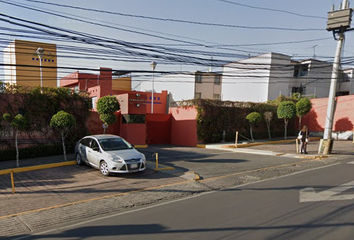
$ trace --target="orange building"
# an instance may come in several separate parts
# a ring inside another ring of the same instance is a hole
[[[81,73],[77,71],[66,76],[60,79],[60,87],[67,87],[77,91],[87,91],[90,95],[92,99],[92,105],[95,110],[96,105],[96,101],[100,98],[104,96],[111,95],[117,95],[129,93],[130,94],[137,94],[141,95],[146,98],[143,106],[138,106],[145,109],[145,113],[151,113],[151,96],[151,92],[133,91],[131,89],[131,80],[130,72],[125,71],[123,72],[115,72],[112,74],[112,68],[100,68],[99,74],[85,73]],[[164,114],[168,112],[167,99],[168,91],[163,91],[160,93],[154,91],[154,113]]]
[[[4,67],[5,83],[15,84],[25,86],[41,86],[41,82],[43,87],[57,87],[57,55],[56,44],[52,44],[20,40],[13,40],[4,50],[4,61],[5,65]],[[40,54],[38,54],[38,49],[40,49]]]
[[[100,68],[99,74],[83,73],[77,71],[60,79],[60,86],[70,88],[77,91],[87,91],[90,95],[92,99],[92,104],[95,109],[98,99],[104,96],[111,95],[115,95],[120,104],[120,111],[116,114],[118,122],[107,129],[107,133],[119,135],[134,144],[159,143],[170,143],[170,116],[168,113],[168,102],[167,104],[168,94],[166,90],[160,93],[154,92],[154,100],[153,102],[151,92],[131,91],[131,79],[130,72],[114,72],[112,75],[112,69],[108,68]],[[87,126],[91,134],[103,133],[103,125],[96,112],[92,112],[91,117],[88,122]],[[152,101],[154,105],[153,115],[151,113],[151,107]]]

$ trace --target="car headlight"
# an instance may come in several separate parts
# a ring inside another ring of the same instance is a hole
[[[146,160],[145,155],[142,155],[140,160],[143,162],[147,161]]]
[[[112,161],[120,163],[123,163],[123,159],[117,156],[108,156],[108,158]]]

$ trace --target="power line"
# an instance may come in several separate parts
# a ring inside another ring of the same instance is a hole
[[[303,29],[291,28],[269,27],[262,27],[246,26],[226,24],[212,23],[199,22],[186,20],[175,19],[165,18],[160,18],[148,16],[137,15],[120,13],[118,12],[113,12],[104,10],[100,10],[87,8],[74,6],[55,3],[51,3],[35,0],[24,0],[26,1],[33,2],[50,5],[63,7],[82,10],[94,12],[103,13],[128,17],[147,19],[153,20],[175,22],[181,23],[185,23],[199,25],[214,26],[218,27],[237,28],[249,29],[262,30],[266,29],[270,30],[293,31],[323,31],[323,29]],[[305,16],[310,17],[306,15],[295,14],[290,12],[278,10],[278,12],[284,12],[294,14],[294,15]],[[262,8],[260,9],[264,9],[268,10],[270,9]],[[5,1],[0,1],[3,2]]]
[[[218,1],[234,5],[236,5],[249,8],[255,9],[268,11],[288,14],[296,16],[309,18],[322,19],[328,19],[325,17],[321,17],[317,16],[307,15],[297,13],[285,10],[276,9],[272,8],[258,7],[250,5],[244,4],[239,3],[230,1],[228,0],[215,0]]]

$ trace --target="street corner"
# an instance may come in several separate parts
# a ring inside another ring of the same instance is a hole
[[[306,159],[314,159],[319,160],[326,159],[330,156],[326,155],[309,155],[305,156],[301,155],[300,157],[299,155],[299,158]]]
[[[186,172],[179,174],[179,177],[189,180],[191,180],[198,181],[203,179],[203,177],[199,174],[197,172],[191,171],[187,171],[189,172]]]

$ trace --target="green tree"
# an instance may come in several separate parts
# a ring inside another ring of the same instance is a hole
[[[117,118],[116,115],[112,114],[100,114],[100,118],[105,124],[109,125],[113,124],[117,122]]]
[[[296,114],[299,119],[299,129],[301,129],[301,123],[302,117],[309,113],[312,107],[312,103],[311,103],[310,99],[306,98],[301,98],[296,104]]]
[[[19,132],[25,130],[28,126],[28,122],[26,118],[21,114],[18,114],[12,119],[10,114],[9,113],[5,113],[4,115],[3,113],[3,119],[10,123],[10,124],[13,128],[15,131],[15,138],[16,156],[16,166],[18,167],[20,166],[19,161],[19,157],[18,140],[18,136]]]
[[[269,138],[271,141],[270,125],[273,118],[273,112],[269,111],[265,111],[263,117],[264,115],[264,119],[266,122],[267,127],[268,131]]]
[[[106,126],[116,123],[116,116],[113,114],[120,109],[120,106],[118,101],[116,97],[114,96],[104,96],[97,101],[97,111],[100,115],[100,119],[103,121]],[[106,129],[105,127],[103,133],[105,133]]]
[[[253,124],[255,124],[261,121],[262,117],[261,116],[258,112],[252,112],[246,116],[246,119],[249,121],[250,125],[250,133],[252,141],[254,141],[252,128]]]
[[[67,159],[65,144],[65,139],[70,129],[71,128],[76,125],[76,121],[75,117],[68,113],[64,111],[59,111],[57,114],[53,115],[51,119],[50,126],[57,130],[60,133],[61,137],[63,150],[65,162]]]
[[[294,118],[296,115],[296,107],[294,102],[290,101],[283,101],[278,105],[277,112],[278,118],[283,119],[284,119],[285,127],[284,139],[287,139],[287,127],[290,119]]]

